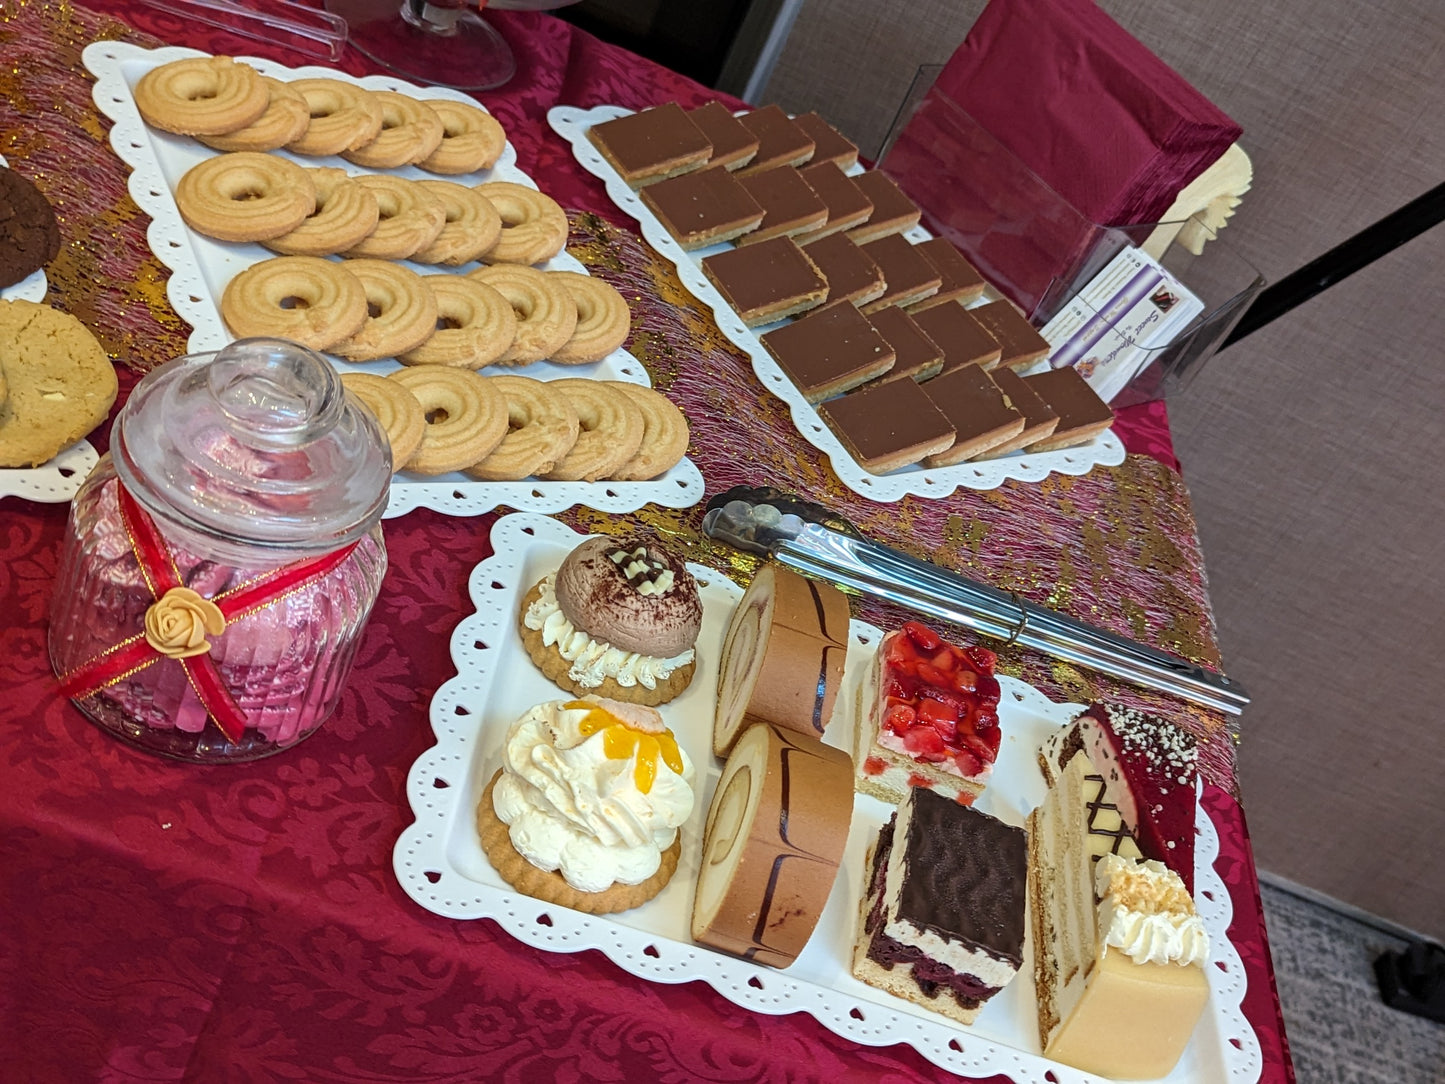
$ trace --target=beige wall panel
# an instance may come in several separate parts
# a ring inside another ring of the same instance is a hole
[[[1440,227],[1214,359],[1196,384],[1170,406],[1199,521],[1227,663],[1256,697],[1243,722],[1242,776],[1260,866],[1436,937],[1445,937],[1445,791],[1445,725],[1435,719],[1445,698],[1445,514],[1436,449],[1445,446],[1442,306],[1445,302],[1445,228]],[[1223,237],[1276,280],[1440,182],[1445,173],[1444,5],[1435,0],[1388,0],[1384,3],[1105,0],[1101,6],[1242,124],[1257,181]],[[822,112],[869,151],[877,150],[919,64],[945,61],[983,6],[975,0],[880,4],[873,0],[808,0],[762,100]]]
[[[1425,303],[1424,283],[1434,282],[1438,302],[1445,259],[1445,231],[1437,228],[1218,356],[1190,389],[1170,405],[1174,431],[1196,510],[1226,664],[1255,698],[1242,722],[1241,782],[1259,864],[1268,870],[1438,938],[1445,938],[1445,788],[1440,784],[1445,752],[1445,494],[1439,450],[1445,438],[1438,411],[1445,398],[1445,367],[1439,363],[1445,320],[1438,303]]]

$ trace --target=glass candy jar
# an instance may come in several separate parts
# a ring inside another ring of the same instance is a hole
[[[193,762],[245,761],[282,751],[316,731],[336,707],[387,565],[380,522],[392,476],[389,447],[373,416],[347,397],[332,365],[298,344],[272,339],[244,339],[213,353],[182,357],[156,369],[139,382],[115,421],[111,448],[73,500],[51,611],[48,650],[63,693],[104,730],[148,751]]]

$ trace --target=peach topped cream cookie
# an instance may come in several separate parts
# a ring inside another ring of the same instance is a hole
[[[559,569],[536,584],[523,599],[518,628],[530,657],[550,680],[577,695],[593,693],[632,703],[655,705],[672,700],[688,686],[695,669],[694,644],[701,628],[702,609],[696,582],[682,561],[644,537],[617,538],[600,536],[585,541],[569,554]]]
[[[487,856],[507,883],[532,896],[598,915],[637,907],[653,897],[672,879],[680,852],[679,828],[694,810],[693,765],[655,709],[589,695],[584,700],[547,702],[533,707],[509,727],[501,768],[492,778],[477,808],[477,826]]]

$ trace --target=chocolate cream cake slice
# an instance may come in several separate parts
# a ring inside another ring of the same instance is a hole
[[[986,1002],[1010,982],[1021,967],[1024,940],[1027,843],[1024,831],[923,788],[912,788],[896,814],[882,829],[869,859],[870,880],[862,905],[851,971],[860,980],[968,1025],[974,1021]]]

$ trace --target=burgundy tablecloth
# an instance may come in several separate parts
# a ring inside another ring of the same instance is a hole
[[[488,551],[490,517],[460,521],[422,510],[386,524],[391,565],[342,706],[320,734],[289,754],[240,768],[197,768],[147,758],[105,737],[56,695],[44,648],[45,620],[67,508],[6,499],[0,506],[0,985],[5,1081],[882,1081],[942,1080],[946,1075],[905,1045],[868,1049],[837,1038],[805,1014],[765,1017],[735,1007],[702,983],[657,987],[630,977],[596,952],[557,956],[518,945],[489,921],[454,922],[422,910],[402,892],[391,872],[391,848],[410,817],[403,788],[407,768],[432,741],[426,711],[434,690],[454,673],[446,648],[449,633],[470,609],[465,579]],[[886,508],[848,497],[787,430],[785,413],[761,394],[745,365],[629,235],[585,214],[574,217],[574,250],[598,273],[643,292],[632,349],[688,412],[709,411],[692,447],[714,493],[741,471],[718,417],[745,401],[791,461],[764,462],[777,482],[825,490],[873,531],[1026,593],[1211,663],[1217,660],[1187,497],[1176,475],[1142,456],[1089,477]],[[62,201],[68,249],[55,269],[51,301],[88,319],[122,363],[124,390],[142,370],[183,351],[186,328],[163,310],[135,212],[105,213],[116,166],[100,142],[105,129],[64,71],[85,39],[132,36],[130,27],[69,6],[29,3],[0,12],[0,150]],[[501,13],[493,17],[520,56],[515,83],[481,98],[505,123],[524,167],[566,206],[628,224],[544,124],[548,106],[702,101],[711,93],[545,16]],[[1291,1079],[1243,815],[1235,799],[1231,736],[1220,719],[1191,718],[1211,749],[1204,806],[1218,827],[1236,919],[1230,931],[1249,973],[1245,1010],[1265,1053],[1265,1081]],[[122,2],[102,9],[168,41],[299,64],[304,59],[209,33]],[[1118,427],[1128,446],[1173,466],[1164,410],[1133,410]],[[1015,652],[1007,664],[1057,697],[1099,691],[1086,677]],[[695,544],[697,510],[638,517]],[[608,529],[607,518],[577,510],[563,518],[581,528]],[[355,74],[371,69],[352,54],[340,65]]]

